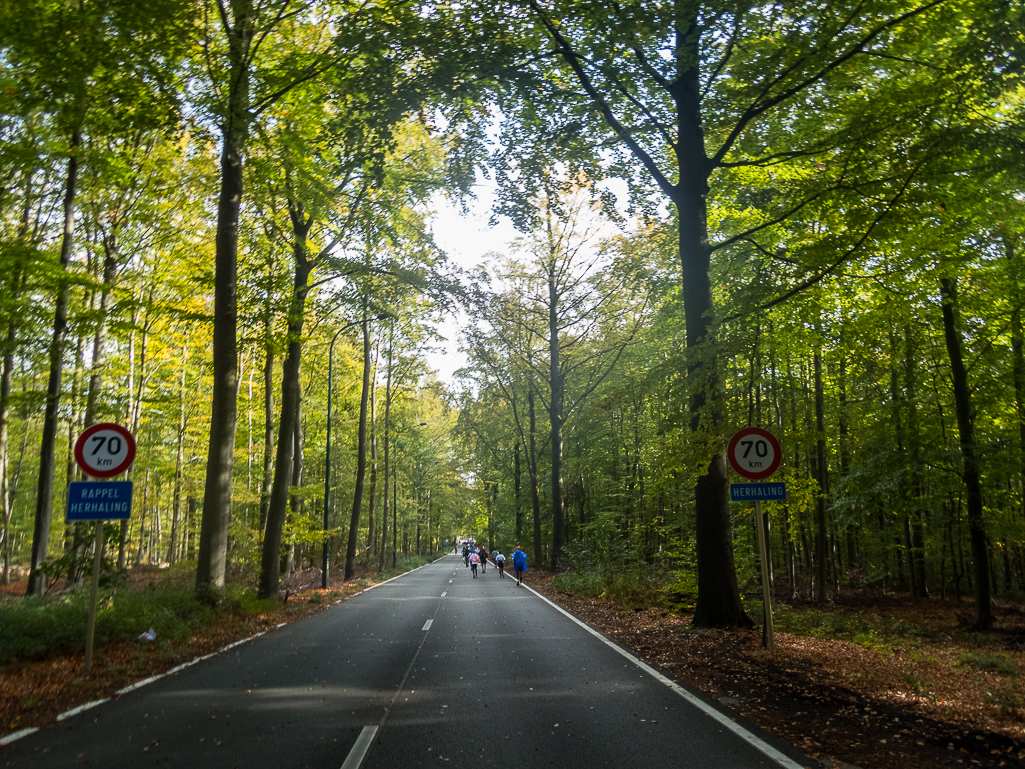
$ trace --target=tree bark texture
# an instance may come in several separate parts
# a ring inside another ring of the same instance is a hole
[[[47,557],[53,502],[53,486],[58,414],[61,390],[64,343],[67,326],[68,285],[61,280],[55,300],[54,321],[49,352],[49,371],[44,418],[40,448],[40,458],[30,571],[26,594],[39,595],[44,591],[45,580],[39,569]],[[70,262],[75,226],[74,215],[78,176],[78,151],[82,138],[77,130],[71,136],[69,157],[63,206],[64,223],[59,260],[62,273],[66,273]]]
[[[563,443],[565,384],[560,362],[559,317],[559,295],[556,285],[554,271],[555,259],[553,253],[548,280],[549,297],[548,309],[550,400],[549,409],[551,436],[550,440],[551,472],[552,541],[551,568],[554,572],[559,568],[564,539],[564,516],[563,461]]]
[[[538,460],[536,446],[536,420],[535,397],[532,383],[529,383],[528,399],[529,423],[528,471],[530,476],[533,525],[533,551],[532,556],[536,564],[542,562],[542,546],[541,523],[540,502],[538,484]]]
[[[197,593],[208,599],[224,590],[227,560],[228,532],[231,510],[232,477],[237,410],[236,396],[238,385],[237,340],[237,262],[240,211],[243,193],[243,163],[249,130],[251,43],[253,39],[253,9],[251,0],[236,0],[231,5],[234,11],[234,24],[226,27],[230,66],[226,109],[222,121],[222,146],[215,246],[212,409],[196,578]]]
[[[370,385],[371,353],[367,300],[364,298],[362,327],[363,345],[363,366],[357,447],[357,463],[353,499],[348,536],[344,574],[344,580],[349,581],[355,577],[355,563],[367,459],[367,422]]]
[[[385,393],[384,436],[383,480],[381,538],[381,546],[378,569],[384,571],[387,548],[389,501],[389,490],[388,481],[390,465],[390,410],[392,394],[392,330],[390,330],[387,357],[387,369]]]
[[[827,597],[827,575],[829,556],[827,529],[828,525],[826,505],[828,490],[828,469],[826,455],[824,404],[824,396],[821,349],[816,349],[814,356],[816,429],[816,470],[818,486],[818,493],[816,499],[816,603],[823,604]]]
[[[679,219],[679,257],[681,262],[690,392],[690,427],[693,434],[704,433],[719,437],[722,431],[721,388],[713,320],[714,306],[710,275],[710,253],[707,224],[708,176],[712,168],[705,152],[700,106],[700,93],[697,51],[680,51],[681,61],[691,63],[682,68],[670,90],[677,107],[678,144],[676,150],[680,177],[673,196]],[[752,626],[753,622],[743,610],[737,583],[729,508],[727,464],[724,449],[720,448],[707,458],[707,466],[697,479],[695,490],[696,523],[695,528],[698,577],[698,596],[693,622],[697,627]],[[694,38],[693,29],[685,28],[679,34],[686,39]]]
[[[294,465],[299,448],[296,431],[299,411],[301,359],[305,304],[312,267],[308,257],[306,239],[312,222],[303,219],[301,212],[293,212],[293,254],[295,262],[292,293],[287,324],[288,344],[282,372],[280,414],[278,425],[278,437],[266,528],[262,551],[258,594],[262,597],[277,597],[279,589],[280,565],[282,535],[289,498],[289,490],[294,477]]]
[[[959,318],[957,282],[955,278],[943,277],[940,281],[943,300],[942,311],[945,340],[950,364],[955,407],[963,465],[963,477],[976,591],[976,627],[981,630],[990,629],[994,622],[990,573],[990,560],[985,528],[981,479],[974,433],[974,416],[972,412],[971,397],[963,355]]]

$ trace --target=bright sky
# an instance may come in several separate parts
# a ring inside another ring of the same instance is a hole
[[[436,242],[447,254],[450,261],[467,270],[485,261],[485,255],[493,252],[507,253],[513,240],[522,236],[504,216],[493,228],[488,225],[495,196],[495,186],[480,178],[473,188],[477,198],[470,207],[470,213],[465,217],[460,214],[458,205],[451,203],[440,193],[431,201],[436,213],[432,227]],[[463,313],[456,317],[447,316],[437,328],[447,341],[439,345],[439,351],[427,355],[428,365],[436,371],[440,380],[449,384],[455,383],[454,371],[466,365],[466,358],[459,350],[459,331],[471,320]],[[626,184],[619,180],[612,180],[602,183],[616,194],[621,213],[625,216]],[[609,223],[608,235],[618,230]]]
[[[442,195],[437,195],[432,202],[437,213],[433,221],[433,232],[437,243],[447,254],[450,261],[466,270],[484,262],[484,255],[490,252],[505,252],[510,244],[519,234],[508,219],[504,219],[492,228],[488,226],[494,195],[494,187],[484,182],[473,187],[478,199],[470,206],[470,213],[465,217],[460,215],[458,205],[451,203]],[[466,364],[466,357],[459,352],[459,331],[470,320],[464,313],[457,317],[447,316],[439,326],[440,333],[447,339],[438,351],[427,355],[428,365],[437,372],[439,379],[451,385],[455,380],[453,373]]]

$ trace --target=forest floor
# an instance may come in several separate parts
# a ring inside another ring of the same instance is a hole
[[[530,583],[536,590],[677,680],[687,683],[828,766],[874,769],[929,769],[948,766],[1025,767],[1025,614],[1020,606],[996,606],[997,627],[989,634],[970,631],[971,605],[930,599],[914,603],[902,596],[850,594],[828,608],[828,615],[809,605],[777,609],[809,616],[808,628],[827,616],[831,627],[889,627],[895,640],[883,641],[879,636],[864,632],[857,641],[776,632],[774,657],[762,647],[761,630],[697,630],[690,626],[690,617],[660,609],[626,610],[603,599],[576,598],[551,586],[551,574],[530,571]]]
[[[677,680],[685,682],[828,766],[870,769],[921,769],[950,766],[1025,767],[1025,612],[1021,607],[997,606],[998,627],[988,634],[969,631],[970,605],[932,599],[915,604],[897,596],[848,596],[828,608],[833,626],[866,627],[884,617],[888,627],[902,629],[898,640],[883,641],[870,634],[849,640],[777,632],[775,657],[762,650],[760,631],[695,630],[688,617],[661,609],[628,610],[601,599],[579,599],[551,587],[551,575],[532,569],[529,582],[532,587]],[[331,604],[329,600],[359,592],[373,579],[367,574],[359,583],[333,583],[328,591],[319,590],[319,570],[291,576],[284,586],[293,597],[273,612],[227,623],[199,634],[185,647],[124,642],[97,649],[92,676],[82,676],[83,654],[0,667],[0,736],[26,727],[51,725],[59,713],[93,700],[113,696],[121,687],[260,632],[273,632],[279,623],[296,621]],[[779,610],[809,618],[808,627],[821,623],[814,607],[793,606]]]

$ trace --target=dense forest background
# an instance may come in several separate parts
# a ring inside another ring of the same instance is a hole
[[[78,475],[71,448],[84,427],[108,420],[126,425],[138,439],[132,520],[107,529],[110,567],[195,561],[197,590],[212,597],[236,576],[256,577],[262,595],[277,595],[281,574],[328,561],[349,579],[358,569],[381,569],[398,552],[434,552],[464,534],[506,551],[521,543],[538,566],[578,569],[600,583],[653,581],[694,609],[698,625],[749,625],[740,597],[758,573],[751,508],[728,502],[724,441],[743,425],[768,427],[782,441],[788,501],[765,505],[777,594],[823,601],[843,587],[976,597],[976,623],[991,624],[991,594],[1025,589],[1025,173],[1022,7],[1004,2],[675,2],[346,3],[327,0],[23,0],[0,3],[0,495],[3,580],[27,570],[33,594],[80,580],[93,538],[90,525],[64,523],[64,490]],[[498,183],[497,213],[512,218],[523,237],[470,271],[452,266],[431,237],[432,199],[466,200],[478,174]],[[462,340],[468,363],[456,383],[440,383],[424,362],[440,316],[461,309],[468,317]]]

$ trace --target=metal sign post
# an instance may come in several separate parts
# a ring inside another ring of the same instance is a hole
[[[91,670],[94,642],[98,588],[104,541],[104,520],[109,519],[127,519],[130,515],[132,488],[131,482],[86,483],[79,482],[70,484],[66,517],[68,521],[96,520],[96,532],[85,650],[84,672],[87,676]],[[134,461],[136,446],[134,438],[128,430],[116,424],[102,423],[87,428],[77,440],[74,449],[75,460],[83,473],[94,478],[109,478],[125,471]]]
[[[754,510],[760,561],[763,598],[763,644],[771,654],[775,654],[767,532],[767,524],[762,512],[762,501],[786,499],[785,483],[747,483],[730,485],[731,499],[735,501],[754,501]],[[782,451],[778,440],[769,432],[760,428],[748,427],[735,434],[728,443],[727,458],[730,464],[739,475],[750,480],[760,481],[771,476],[778,468],[782,459]]]
[[[768,548],[766,539],[767,533],[760,500],[756,500],[754,505],[759,553],[761,564],[763,595],[763,606],[764,636],[763,641],[770,654],[775,654],[774,631],[771,607],[771,601],[772,597],[768,564]]]

